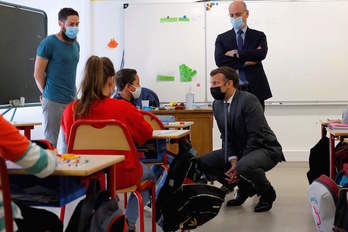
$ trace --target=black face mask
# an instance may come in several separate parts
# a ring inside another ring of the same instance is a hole
[[[210,90],[212,97],[216,100],[224,100],[225,98],[226,93],[221,92],[221,87],[219,86],[217,87],[211,87]]]

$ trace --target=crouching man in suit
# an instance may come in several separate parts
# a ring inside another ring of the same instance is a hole
[[[243,91],[238,91],[239,83],[239,78],[235,70],[229,67],[224,66],[216,69],[211,72],[211,94],[215,100],[213,103],[213,110],[214,116],[221,134],[222,144],[222,149],[216,150],[201,157],[199,163],[201,169],[209,179],[218,181],[231,190],[237,185],[238,191],[236,198],[227,202],[227,206],[238,206],[243,204],[247,198],[256,194],[261,197],[255,208],[255,212],[262,212],[270,210],[276,198],[276,194],[274,189],[266,177],[265,172],[271,170],[278,163],[285,160],[284,156],[282,152],[282,148],[273,132],[270,128],[265,118],[261,104],[253,94]]]

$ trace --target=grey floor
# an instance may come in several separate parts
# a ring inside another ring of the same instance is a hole
[[[272,184],[275,188],[277,193],[277,199],[271,211],[264,213],[254,213],[253,209],[258,200],[256,197],[248,199],[244,206],[233,208],[227,208],[224,204],[217,217],[200,227],[194,230],[194,232],[223,232],[228,231],[249,232],[253,231],[262,232],[314,232],[315,228],[309,204],[306,196],[306,192],[308,185],[306,174],[308,167],[308,163],[302,162],[289,162],[280,164],[268,173],[267,175]],[[151,232],[151,210],[145,209],[145,232]],[[68,208],[65,223],[65,227],[69,219],[76,204],[70,204]],[[226,201],[234,196],[230,194],[226,196]],[[157,231],[162,231],[158,226]],[[120,207],[124,204],[120,202]]]
[[[306,174],[308,168],[308,164],[303,162],[290,162],[286,163],[282,163],[266,174],[277,192],[277,199],[271,211],[266,213],[254,213],[253,209],[258,200],[256,197],[248,199],[241,207],[233,208],[229,208],[224,205],[217,217],[200,227],[194,230],[194,232],[208,232],[212,231],[217,232],[228,231],[249,232],[253,231],[262,232],[314,232],[315,228],[309,204],[306,196],[306,192],[308,185]],[[145,211],[146,215],[146,226],[145,231],[151,231],[151,215],[150,211]],[[226,196],[226,200],[233,198],[233,193]],[[159,227],[157,231],[162,231]]]

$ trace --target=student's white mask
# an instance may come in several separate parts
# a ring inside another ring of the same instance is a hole
[[[132,86],[136,89],[135,90],[133,93],[131,90],[131,93],[134,99],[138,99],[139,98],[141,94],[141,89],[142,89],[139,85],[139,87]]]

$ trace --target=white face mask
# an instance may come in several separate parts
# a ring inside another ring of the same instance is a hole
[[[137,87],[133,86],[135,89],[135,91],[130,93],[132,94],[132,95],[134,99],[138,99],[139,98],[141,94],[141,90],[142,88],[141,87]]]

